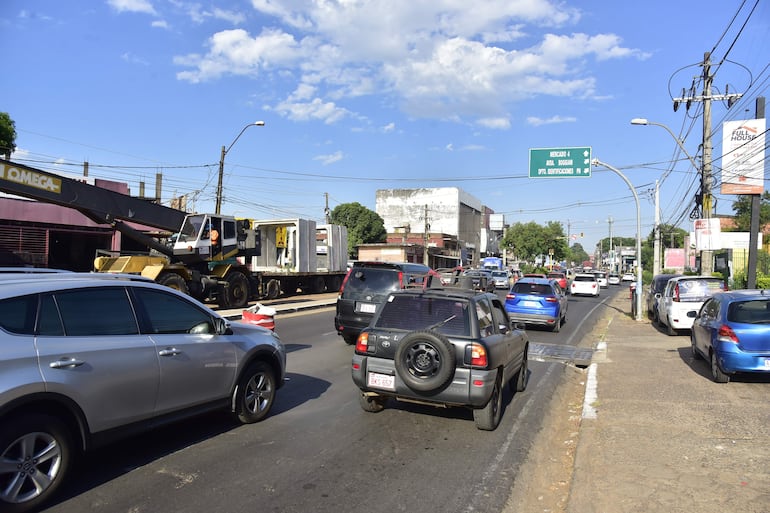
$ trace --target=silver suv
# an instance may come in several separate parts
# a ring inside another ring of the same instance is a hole
[[[0,283],[0,511],[28,511],[48,500],[68,474],[81,452],[114,440],[118,431],[123,436],[141,432],[159,424],[216,409],[229,410],[243,423],[254,423],[266,417],[285,378],[286,352],[277,335],[266,329],[239,322],[230,323],[197,301],[174,290],[145,280],[111,279],[89,274],[70,273],[45,276],[4,276]]]

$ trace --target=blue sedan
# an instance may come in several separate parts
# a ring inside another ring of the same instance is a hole
[[[505,308],[511,320],[528,324],[548,326],[553,332],[559,332],[562,324],[566,321],[567,309],[567,298],[555,280],[544,278],[531,278],[525,277],[517,281],[511,288],[505,299]]]
[[[766,373],[770,377],[770,292],[760,290],[737,290],[716,293],[706,301],[695,317],[691,332],[691,344],[693,357],[706,359],[710,363],[712,377],[715,382],[727,383],[732,375],[739,373]]]

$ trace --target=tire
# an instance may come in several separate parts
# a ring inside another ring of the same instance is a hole
[[[653,312],[653,324],[658,325],[656,326],[661,326],[661,322],[659,316],[659,314],[657,308],[655,308]]]
[[[349,334],[345,335],[341,335],[343,339],[347,345],[352,345],[356,344],[357,340],[357,336],[353,336]]]
[[[514,379],[511,380],[509,384],[510,388],[515,392],[521,392],[525,391],[528,383],[528,347],[524,350],[523,360],[521,366]]]
[[[273,371],[267,363],[259,361],[250,365],[240,378],[235,393],[235,414],[240,422],[246,424],[256,423],[267,416],[273,404],[276,394],[276,379]]]
[[[456,362],[454,347],[444,335],[431,331],[414,331],[403,337],[395,353],[395,368],[401,379],[410,389],[416,392],[427,393],[442,389],[453,378]]]
[[[722,371],[717,360],[716,353],[712,350],[710,353],[710,362],[711,372],[713,380],[717,383],[728,383],[730,380],[730,376]]]
[[[387,398],[379,396],[369,396],[362,392],[359,392],[359,403],[361,407],[364,411],[372,413],[376,413],[382,411],[385,407],[386,402]]]
[[[500,376],[499,372],[491,396],[487,403],[482,409],[473,409],[473,415],[476,426],[480,430],[492,431],[496,429],[500,422],[502,414],[502,403],[503,395]]]
[[[672,327],[670,318],[668,316],[667,318],[666,331],[667,335],[672,336],[676,336],[678,335],[678,331]]]
[[[224,307],[231,308],[241,308],[247,305],[250,294],[250,288],[248,278],[240,271],[233,271],[225,277],[227,284],[227,289],[223,294],[222,302]]]
[[[702,355],[700,353],[697,349],[695,341],[695,338],[693,333],[692,332],[690,337],[691,341],[691,354],[694,360],[698,360],[702,359]]]
[[[551,332],[558,333],[560,330],[562,322],[562,319],[561,314],[550,330],[553,331]]]
[[[156,281],[158,283],[181,292],[185,294],[189,294],[189,290],[185,281],[181,276],[175,273],[171,272],[164,272],[159,275]]]
[[[265,287],[265,296],[269,299],[275,299],[279,297],[281,293],[281,287],[279,281],[275,279],[270,279],[267,283]]]
[[[0,468],[0,509],[4,512],[19,512],[36,509],[53,495],[66,477],[71,466],[74,455],[74,448],[70,433],[64,424],[55,417],[33,413],[4,422],[0,430],[0,461],[4,462]],[[9,486],[13,480],[18,480],[18,486]]]

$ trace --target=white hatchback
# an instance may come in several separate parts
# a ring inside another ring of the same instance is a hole
[[[705,301],[715,293],[725,289],[723,280],[717,277],[703,276],[680,276],[669,279],[662,296],[658,301],[658,316],[661,327],[665,328],[667,335],[677,335],[679,330],[691,329],[694,321],[694,316],[687,316],[688,312],[698,312]]]
[[[570,293],[573,295],[582,295],[599,296],[600,286],[594,274],[592,273],[579,273],[574,276],[570,285]]]

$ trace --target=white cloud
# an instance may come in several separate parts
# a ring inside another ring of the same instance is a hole
[[[506,129],[510,128],[511,124],[510,119],[506,117],[500,117],[496,118],[479,118],[476,123],[487,128],[496,129]]]
[[[152,4],[149,0],[108,0],[108,4],[114,9],[119,12],[130,12],[150,14],[157,14]]]
[[[382,132],[387,133],[393,132],[395,129],[395,123],[392,122],[386,125],[381,128]]]
[[[573,97],[595,100],[603,95],[589,65],[612,59],[646,59],[649,54],[623,46],[620,37],[611,33],[587,34],[568,31],[581,19],[581,12],[557,0],[478,0],[471,2],[448,0],[417,2],[412,0],[319,2],[315,0],[250,0],[262,20],[260,33],[254,36],[247,30],[227,30],[213,34],[206,43],[205,52],[176,57],[174,62],[183,69],[176,77],[195,83],[232,75],[268,77],[294,84],[295,93],[272,108],[293,119],[318,119],[328,123],[356,114],[345,107],[352,98],[376,93],[411,116],[458,121],[471,120],[483,128],[508,129],[511,125],[509,110],[514,104],[539,96]],[[231,23],[240,23],[240,17],[231,17]]]
[[[154,20],[151,24],[152,27],[157,28],[168,29],[169,27],[168,23],[164,20]]]
[[[343,157],[343,153],[340,151],[336,151],[335,153],[326,155],[319,155],[313,158],[313,160],[321,161],[322,165],[326,166],[327,165],[340,161]]]
[[[531,116],[527,118],[527,123],[534,126],[538,126],[551,124],[570,123],[576,122],[578,120],[574,117],[565,117],[556,115],[549,118],[542,118]]]

